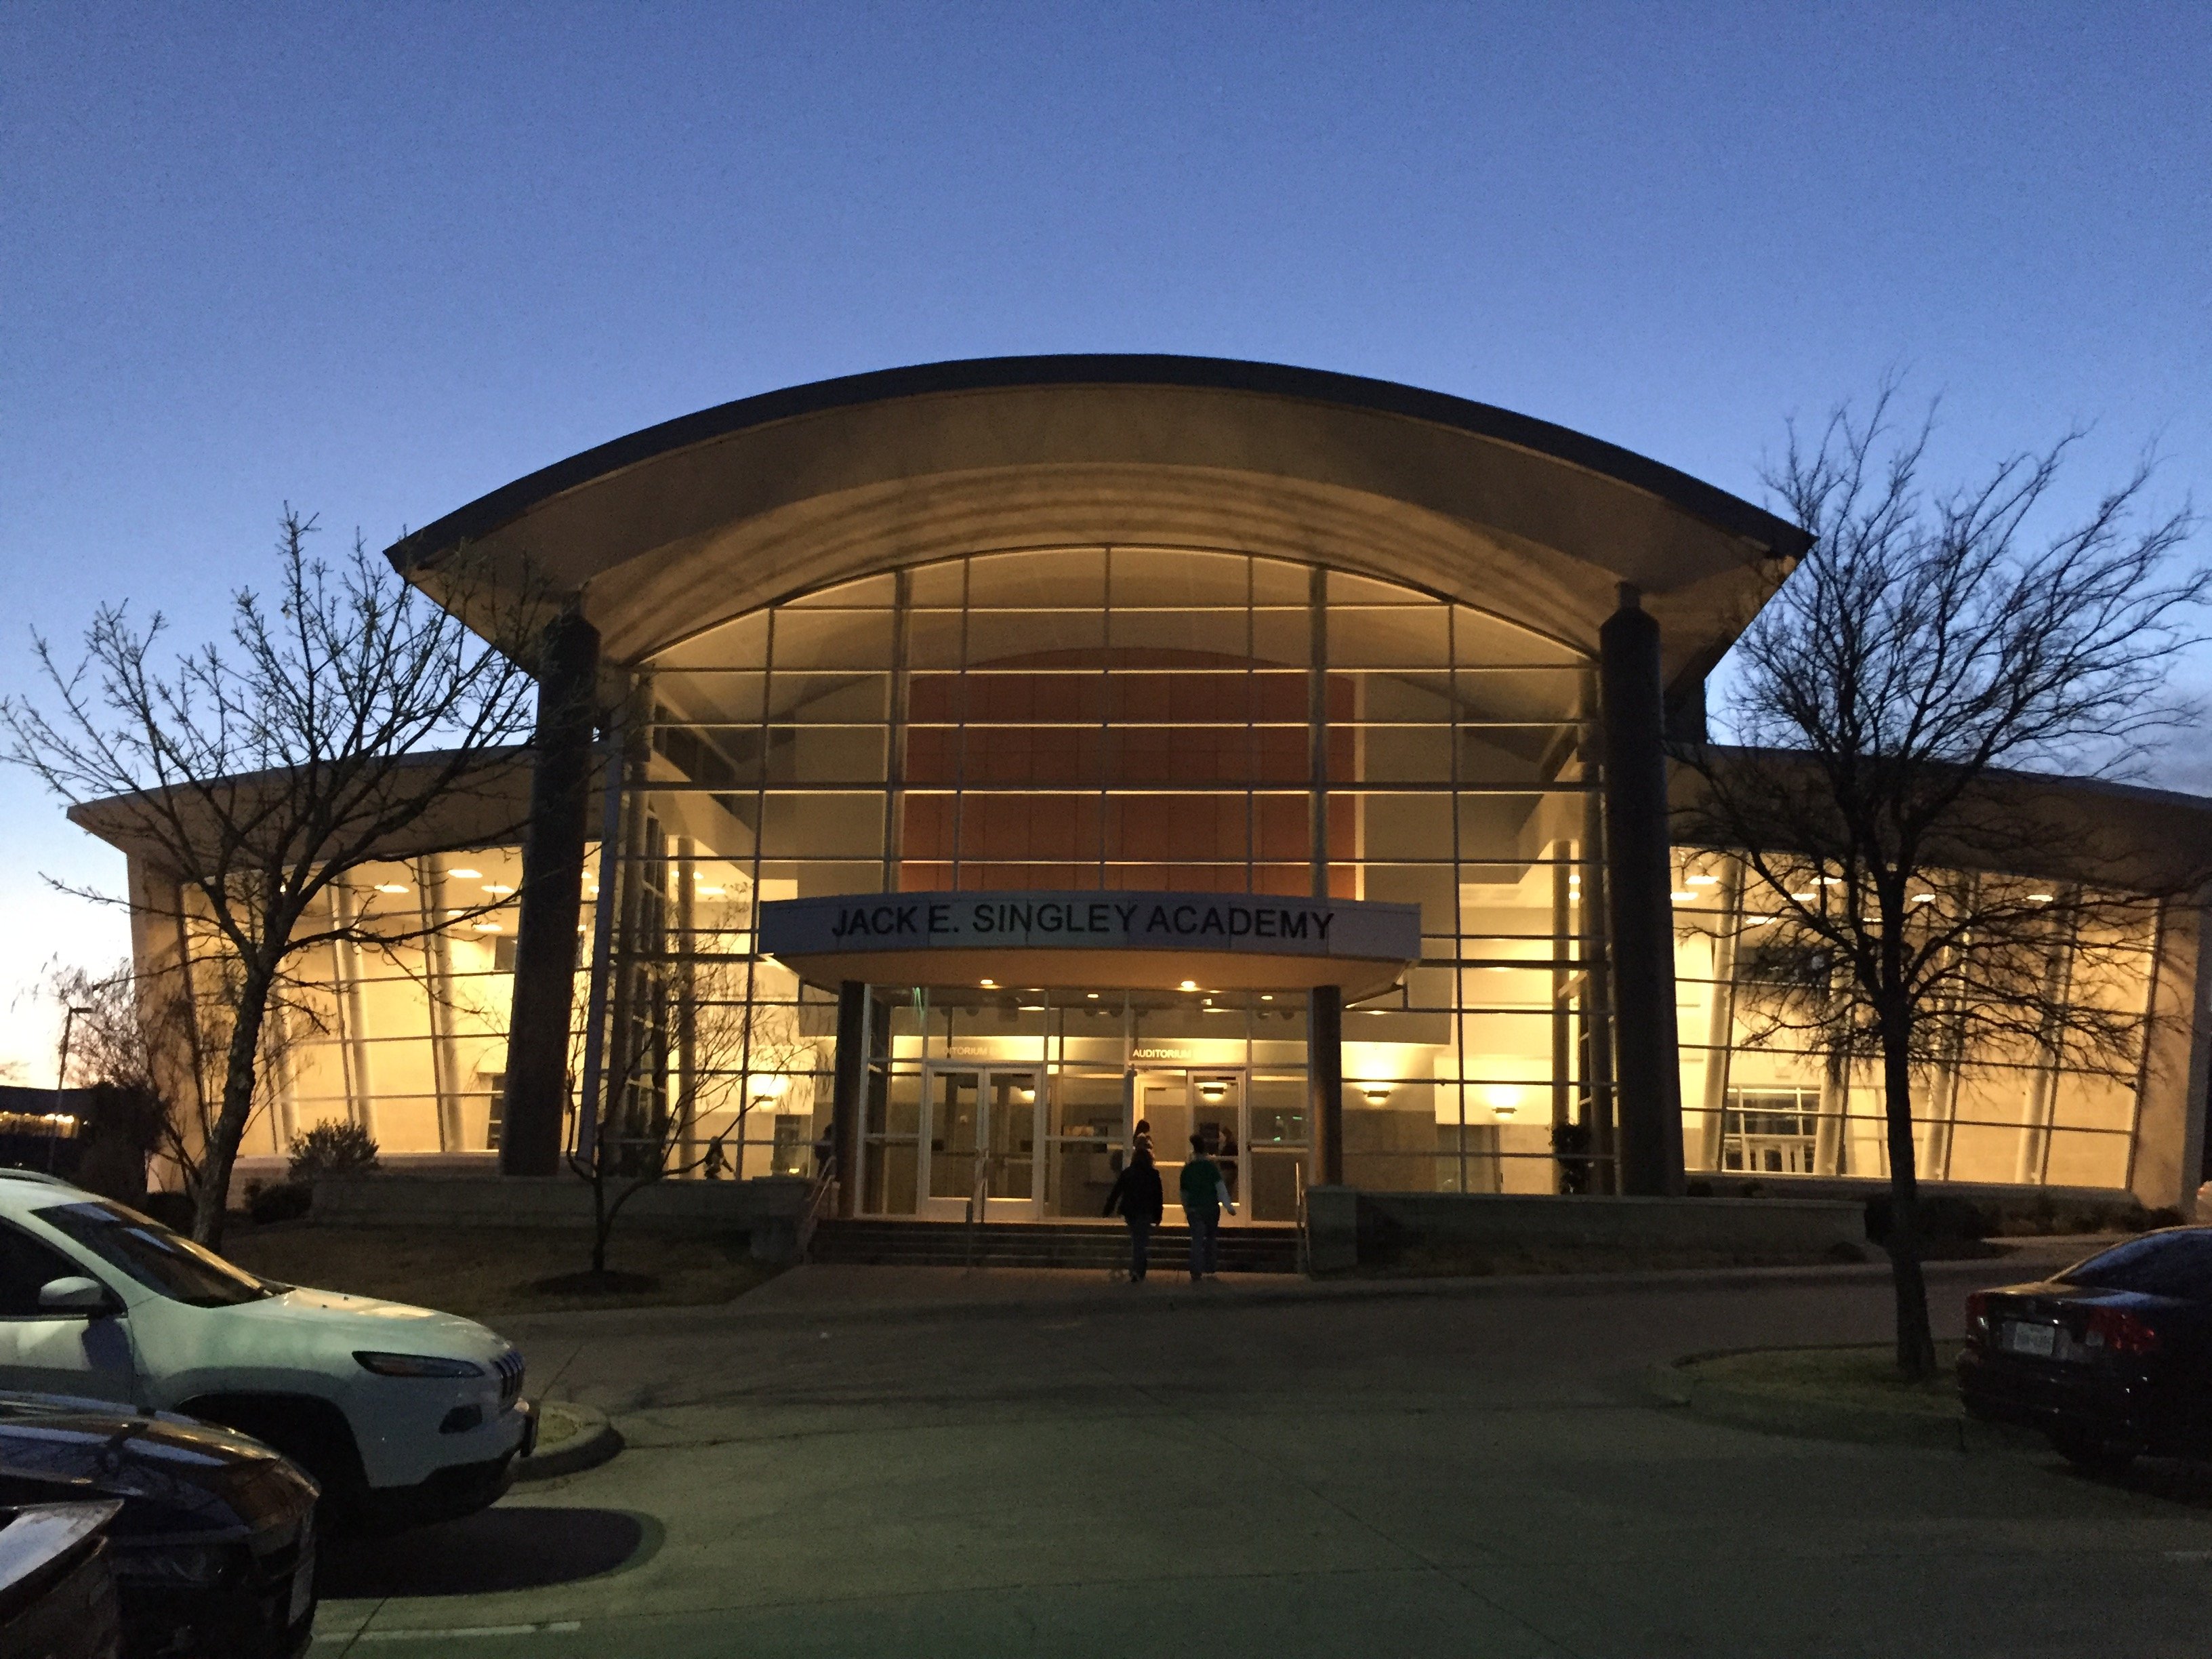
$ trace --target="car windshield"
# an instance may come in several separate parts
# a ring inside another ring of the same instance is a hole
[[[199,1307],[228,1306],[258,1300],[272,1294],[261,1282],[201,1246],[119,1205],[96,1200],[56,1206],[33,1212],[37,1218],[86,1247],[142,1285],[175,1301]]]
[[[2212,1230],[2193,1230],[2148,1235],[2118,1245],[2090,1258],[2058,1277],[2061,1283],[2190,1300],[2212,1300]]]

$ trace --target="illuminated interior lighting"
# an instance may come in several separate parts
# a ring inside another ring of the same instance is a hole
[[[1363,1086],[1362,1094],[1370,1105],[1380,1105],[1389,1098],[1393,1091],[1389,1084],[1371,1083]]]
[[[483,890],[495,896],[504,896],[511,894],[515,890],[512,884],[484,883]]]
[[[1692,901],[1698,897],[1697,892],[1686,889],[1674,890],[1670,893],[1670,897],[1673,902],[1679,904]]]
[[[399,894],[408,892],[409,889],[406,884],[380,883],[375,885],[374,890],[380,893],[390,894]]]
[[[450,877],[460,879],[482,879],[482,872],[472,868],[455,868],[445,872]]]
[[[1262,994],[1259,1000],[1262,1001],[1270,1001],[1273,1000],[1273,994]]]
[[[1771,915],[1762,915],[1747,917],[1747,925],[1754,927],[1769,924],[1778,919]]]
[[[2048,893],[2032,893],[2027,896],[2029,902],[2041,903],[2051,902],[2054,901],[2054,895]]]
[[[1911,902],[1915,903],[1923,903],[1936,901],[1938,896],[1931,891],[1913,895]]]
[[[700,896],[708,897],[720,897],[725,896],[726,889],[719,885],[701,886],[696,890]]]
[[[1697,887],[1717,885],[1720,878],[1717,876],[1708,875],[1692,875],[1687,878],[1686,884],[1692,887]]]
[[[1179,988],[1186,992],[1195,991],[1198,988],[1195,981],[1187,979],[1180,982]]]
[[[499,933],[504,931],[501,923],[480,921],[473,925],[475,931],[484,933]]]
[[[994,979],[986,978],[980,981],[981,986],[985,988],[994,988],[997,983]]]
[[[1226,1096],[1227,1087],[1225,1082],[1217,1079],[1207,1079],[1199,1083],[1198,1091],[1201,1098],[1210,1103],[1218,1103]]]
[[[1815,878],[1816,885],[1837,885],[1843,884],[1843,878],[1822,876]]]
[[[1095,993],[1086,994],[1088,1000],[1099,1000],[1100,994]]]
[[[1507,1118],[1516,1113],[1522,1101],[1522,1091],[1520,1086],[1513,1085],[1490,1085],[1484,1089],[1483,1095],[1486,1103],[1496,1115]]]
[[[1818,896],[1814,890],[1808,890],[1792,892],[1788,895],[1792,900],[1802,902],[1813,900]]]

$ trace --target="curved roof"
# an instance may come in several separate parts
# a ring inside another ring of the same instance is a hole
[[[1097,541],[1222,547],[1344,565],[1462,598],[1587,648],[1621,580],[1638,584],[1670,635],[1670,670],[1710,663],[1808,538],[1795,526],[1684,473],[1590,436],[1483,404],[1371,379],[1279,365],[1182,356],[1098,355],[984,359],[890,369],[762,394],[663,422],[551,465],[449,514],[387,550],[395,568],[434,594],[456,550],[468,545],[578,595],[615,660],[635,660],[702,626],[821,582],[964,550]]]

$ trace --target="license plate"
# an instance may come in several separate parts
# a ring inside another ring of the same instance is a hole
[[[314,1542],[311,1535],[304,1543],[296,1565],[287,1622],[288,1626],[297,1623],[312,1604],[316,1563]]]
[[[2057,1327],[2051,1325],[2011,1322],[2006,1327],[2003,1346],[2010,1352],[2042,1358],[2054,1358],[2057,1346]]]

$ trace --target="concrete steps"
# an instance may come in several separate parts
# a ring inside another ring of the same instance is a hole
[[[1119,1223],[1020,1224],[988,1222],[975,1230],[972,1243],[965,1224],[889,1219],[823,1219],[817,1227],[808,1259],[826,1263],[913,1266],[919,1265],[1054,1268],[1102,1272],[1127,1266],[1127,1229]],[[1293,1273],[1298,1272],[1297,1231],[1287,1226],[1222,1229],[1218,1242],[1218,1267],[1223,1272]],[[1178,1224],[1153,1229],[1151,1255],[1155,1272],[1181,1271],[1188,1259],[1188,1230]]]

